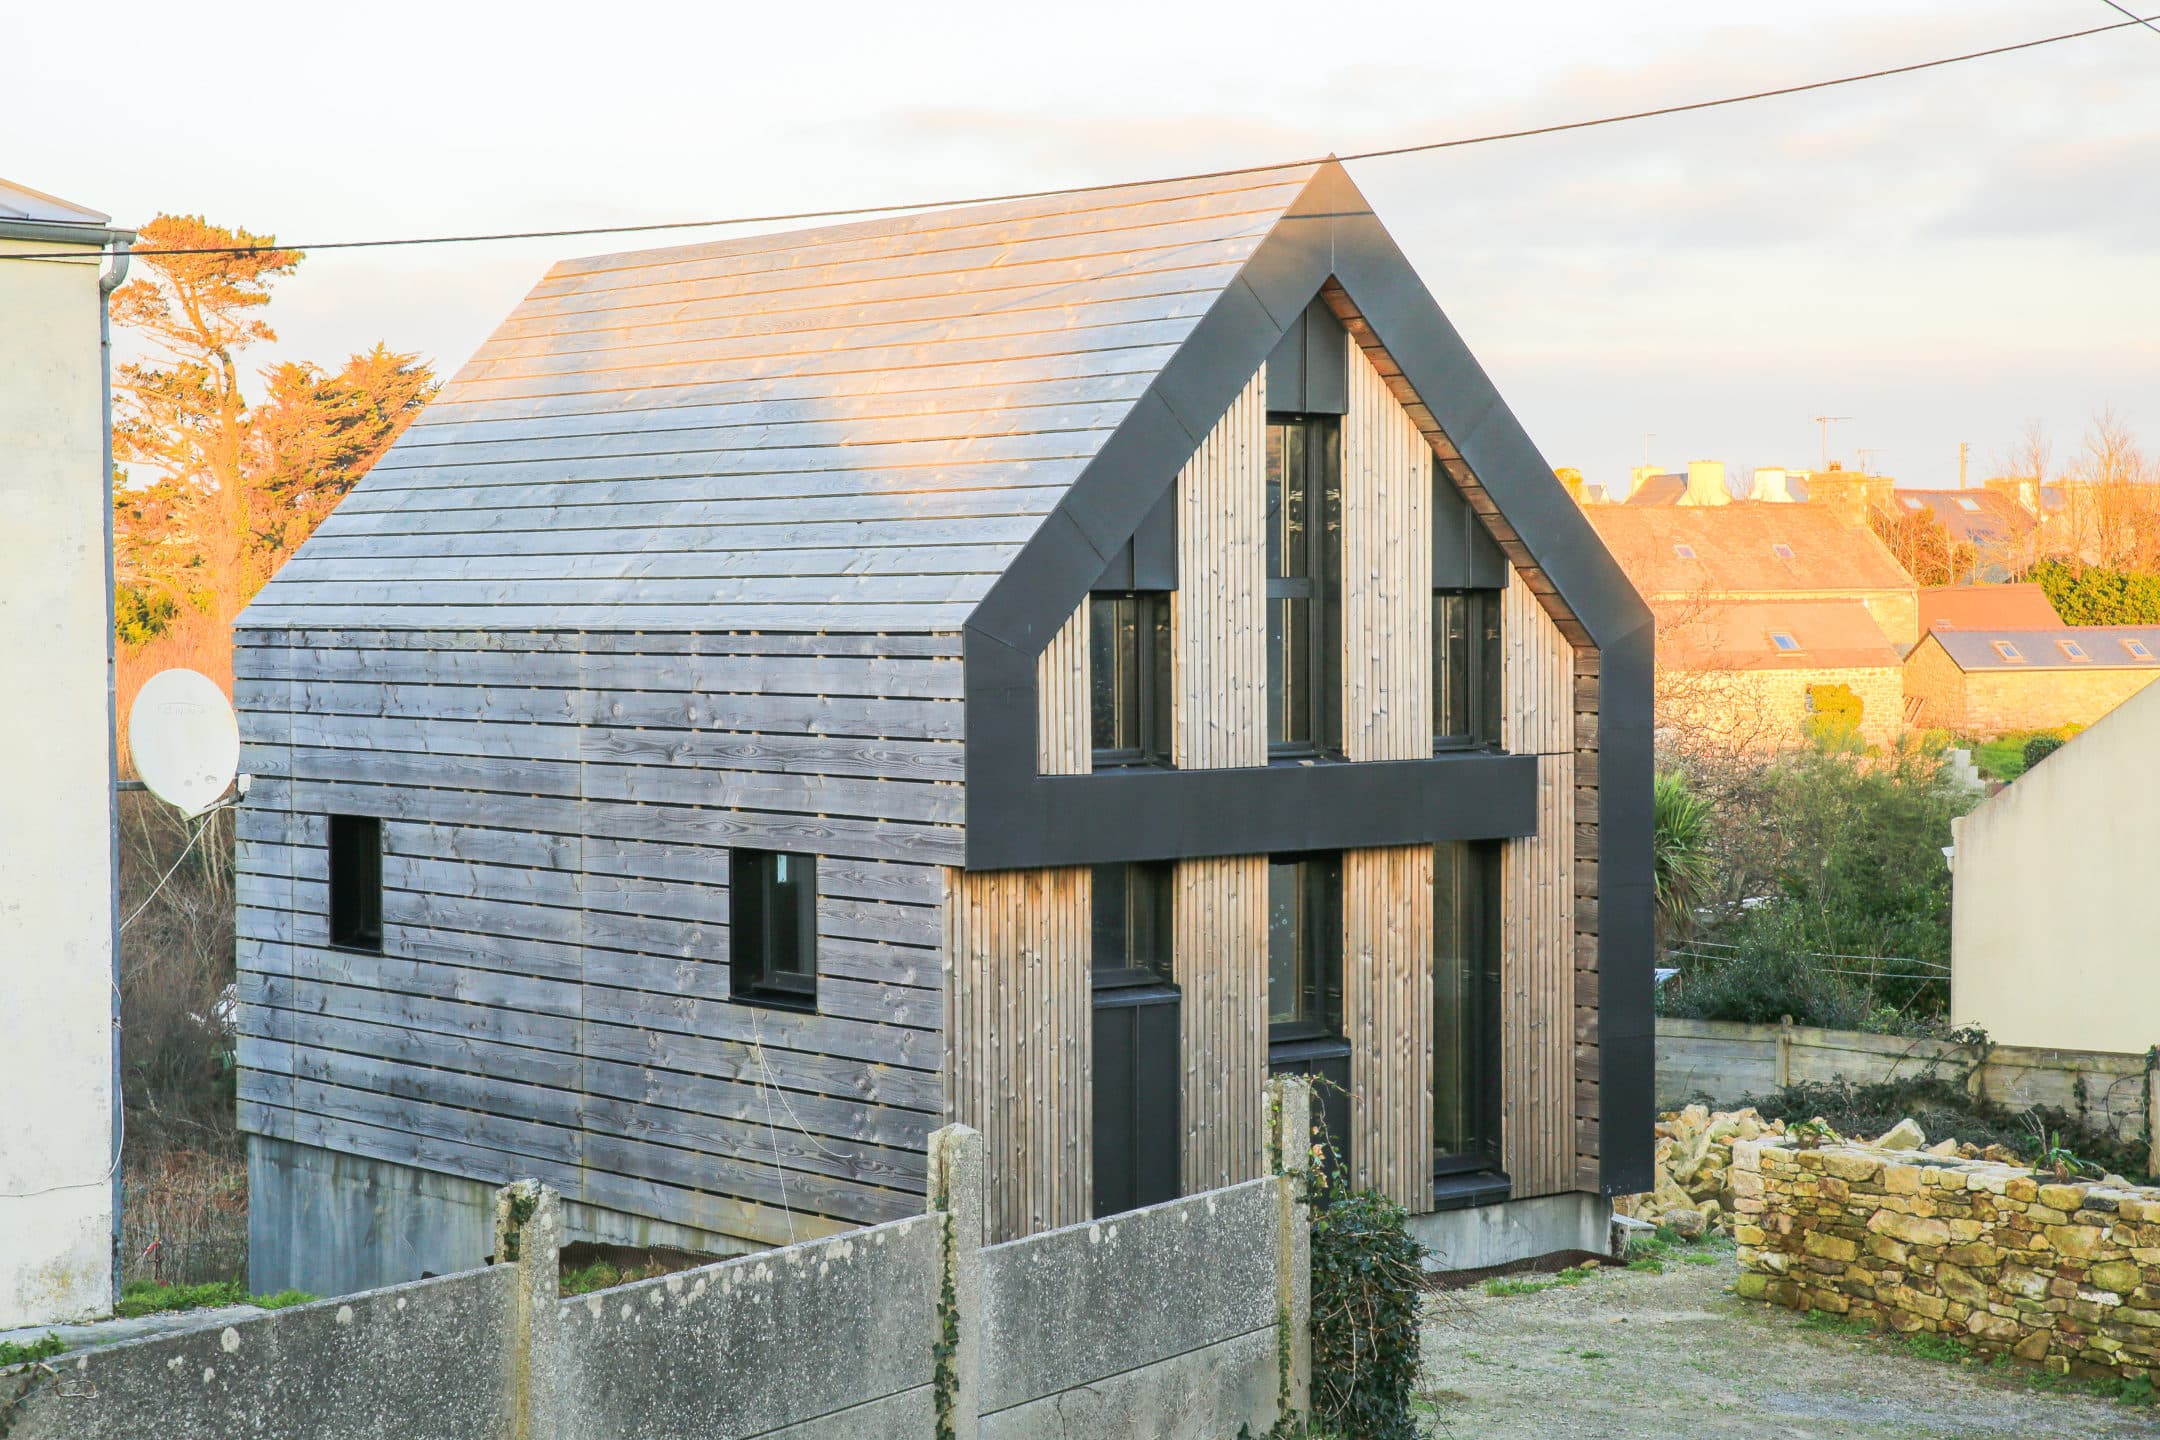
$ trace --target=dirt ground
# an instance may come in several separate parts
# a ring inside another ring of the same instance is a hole
[[[1739,1300],[1728,1292],[1737,1270],[1727,1250],[1714,1265],[1667,1262],[1663,1275],[1618,1271],[1598,1272],[1581,1283],[1527,1295],[1489,1296],[1477,1290],[1431,1296],[1424,1335],[1425,1379],[1434,1435],[1481,1440],[1588,1440],[1592,1437],[1655,1437],[1661,1440],[1882,1437],[1915,1440],[2008,1436],[2069,1440],[2160,1435],[2160,1408],[2033,1390],[2022,1382],[1900,1353],[1860,1337],[1808,1329],[1792,1312]]]

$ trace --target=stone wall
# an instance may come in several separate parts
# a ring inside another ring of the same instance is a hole
[[[1739,1294],[1791,1307],[1847,1314],[1904,1331],[1934,1331],[1957,1337],[1984,1353],[2007,1352],[2059,1372],[2151,1377],[2160,1365],[2160,1188],[2046,1180],[2021,1167],[1840,1144],[1811,1149],[1745,1140],[1734,1144],[1731,1175],[1741,1267]]]
[[[1974,735],[1995,735],[2017,730],[2051,728],[2068,724],[2090,726],[2159,678],[2160,670],[2116,668],[2087,671],[1977,671],[1965,676],[1964,729]]]

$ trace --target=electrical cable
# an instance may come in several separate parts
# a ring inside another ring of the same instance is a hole
[[[2160,33],[2160,25],[2154,24],[2154,18],[2142,17],[2137,16],[2135,12],[2114,0],[2102,0],[2111,8],[2135,21],[2146,28],[2151,29],[2156,33]]]
[[[2104,25],[1843,76],[1588,119],[1299,160],[1271,162],[1147,179],[995,194],[670,222],[291,244],[194,247],[135,247],[131,254],[146,257],[211,254],[236,255],[554,239],[823,220],[1082,195],[1149,185],[1227,178],[1320,163],[1330,158],[1343,162],[1388,158],[1571,132],[1800,94],[1904,75],[2034,49],[2134,27],[2153,28],[2160,15],[2142,17],[2125,10],[2128,19]],[[78,250],[0,255],[0,260],[82,260]]]

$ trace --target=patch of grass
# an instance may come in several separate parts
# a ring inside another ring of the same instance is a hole
[[[672,1273],[676,1267],[656,1261],[640,1264],[618,1265],[605,1260],[597,1260],[585,1266],[564,1269],[561,1274],[560,1293],[565,1297],[581,1295]]]
[[[1679,1256],[1683,1263],[1700,1266],[1716,1265],[1722,1263],[1724,1256],[1712,1251],[1690,1251]]]
[[[1811,1310],[1802,1315],[1801,1324],[1803,1328],[1815,1331],[1857,1336],[1875,1334],[1875,1327],[1871,1322],[1828,1311]]]
[[[1510,1277],[1496,1277],[1485,1281],[1481,1287],[1484,1294],[1494,1297],[1536,1294],[1553,1288],[1557,1282],[1552,1280],[1529,1280]]]
[[[49,1333],[40,1339],[26,1343],[12,1342],[0,1342],[0,1368],[52,1358],[66,1351],[68,1345],[56,1334]]]
[[[1626,1266],[1627,1270],[1637,1273],[1658,1274],[1664,1273],[1664,1264],[1662,1258],[1653,1254],[1645,1254],[1629,1260]]]
[[[1951,1336],[1934,1332],[1919,1332],[1901,1335],[1884,1334],[1870,1320],[1821,1311],[1809,1311],[1800,1318],[1801,1328],[1822,1333],[1864,1338],[1879,1346],[1893,1347],[1921,1361],[1987,1370],[1989,1374],[2039,1392],[2088,1395],[2136,1406],[2156,1405],[2155,1387],[2148,1378],[2127,1379],[2113,1376],[2083,1377],[2056,1374],[2001,1354],[1985,1361],[1970,1347]]]
[[[125,1286],[114,1313],[123,1318],[138,1318],[153,1314],[249,1304],[268,1309],[277,1309],[310,1302],[319,1297],[297,1290],[289,1290],[252,1298],[239,1281],[210,1282],[193,1285],[167,1285],[146,1281],[132,1281]]]

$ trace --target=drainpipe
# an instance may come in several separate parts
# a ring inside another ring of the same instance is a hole
[[[112,440],[112,367],[109,299],[127,276],[133,234],[107,241],[106,260],[99,279],[101,384],[102,470],[106,607],[105,643],[107,672],[109,892],[111,988],[111,1129],[115,1154],[109,1179],[112,1240],[111,1292],[116,1303],[121,1291],[123,1178],[119,1152],[124,1145],[124,1112],[120,1047],[121,916],[118,804],[116,648],[113,626],[116,599],[112,491],[114,468]]]

